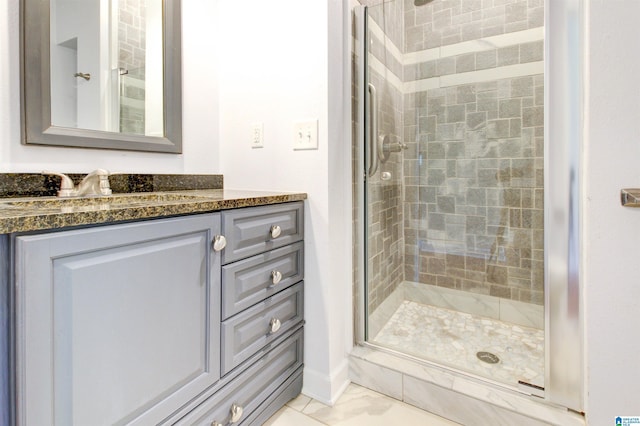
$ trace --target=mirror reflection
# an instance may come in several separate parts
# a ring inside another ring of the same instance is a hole
[[[163,51],[163,0],[50,0],[50,34],[51,124],[54,126],[160,137],[164,136]]]

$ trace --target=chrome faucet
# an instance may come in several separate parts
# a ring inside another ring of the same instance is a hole
[[[111,191],[108,177],[109,177],[110,172],[104,169],[96,169],[84,177],[82,181],[76,187],[71,179],[64,174],[55,172],[45,171],[42,172],[43,174],[60,176],[61,180],[60,189],[57,194],[58,197],[94,196],[102,196],[111,195],[112,191]]]

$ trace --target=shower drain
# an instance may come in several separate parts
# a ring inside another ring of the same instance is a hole
[[[500,358],[496,355],[492,353],[484,351],[479,351],[476,355],[478,359],[486,363],[491,364],[497,364],[500,360]]]

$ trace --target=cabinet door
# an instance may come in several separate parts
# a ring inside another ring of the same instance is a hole
[[[156,424],[218,380],[220,375],[219,325],[220,311],[220,255],[211,250],[211,242],[220,225],[219,213],[100,227],[16,238],[16,283],[18,420],[20,425],[91,425]]]

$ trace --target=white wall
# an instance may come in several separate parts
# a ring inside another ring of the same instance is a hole
[[[640,21],[640,3],[636,0],[586,1],[587,11],[586,30],[587,46],[585,58],[586,82],[586,111],[584,169],[583,285],[586,291],[587,418],[589,425],[612,425],[616,416],[640,416],[640,248],[640,210],[620,207],[619,192],[621,188],[640,187],[640,92],[638,81],[640,74],[640,45],[638,41],[637,26]]]
[[[169,154],[139,153],[134,152],[27,146],[20,144],[19,40],[18,0],[6,0],[0,7],[0,173],[13,172],[37,172],[47,169],[69,172],[87,172],[99,167],[117,171],[145,173],[219,173],[218,138],[218,118],[217,45],[219,41],[216,36],[217,21],[216,2],[208,0],[191,0],[183,2],[183,21],[187,23],[183,27],[183,155]]]
[[[220,162],[227,188],[297,191],[307,192],[305,235],[305,315],[306,319],[304,393],[325,402],[333,402],[347,383],[347,352],[351,339],[351,308],[350,153],[349,140],[345,138],[342,119],[344,111],[343,50],[344,46],[342,4],[341,0],[281,0],[274,2],[259,0],[220,0],[220,33],[225,42],[221,47],[220,82],[221,133]],[[319,118],[319,149],[311,151],[292,151],[293,122]],[[250,125],[255,122],[264,122],[264,148],[252,149],[250,145]]]

